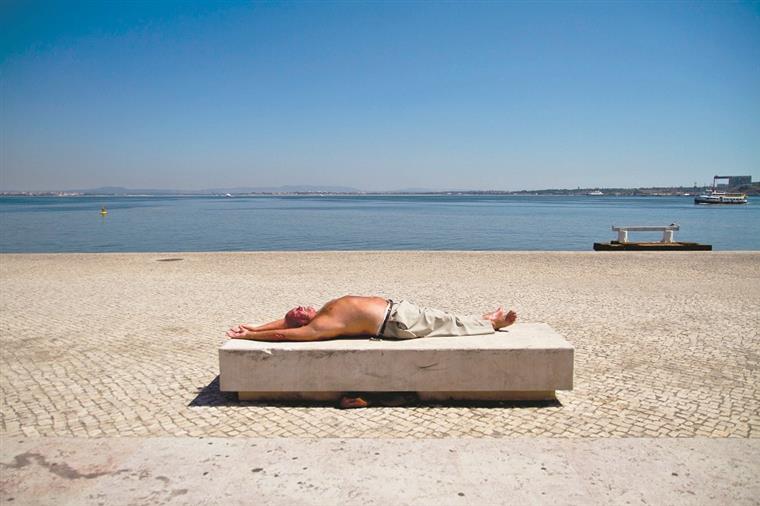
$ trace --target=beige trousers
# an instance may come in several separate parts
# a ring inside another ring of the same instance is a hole
[[[379,337],[401,339],[410,339],[424,337],[457,336],[490,334],[495,332],[490,322],[476,316],[458,316],[441,310],[428,308],[421,308],[407,301],[403,300],[391,304],[384,328]]]

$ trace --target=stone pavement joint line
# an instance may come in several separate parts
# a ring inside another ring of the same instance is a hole
[[[233,436],[326,438],[671,437],[759,437],[760,425],[760,253],[674,253],[322,252],[318,253],[180,253],[0,255],[0,434],[4,436]],[[575,390],[558,393],[559,403],[428,406],[341,411],[332,407],[246,404],[218,391],[217,347],[224,341],[223,333],[231,324],[279,318],[293,304],[319,304],[346,293],[380,295],[462,313],[479,313],[501,303],[517,310],[522,321],[547,322],[575,346]],[[157,262],[169,256],[184,258],[175,262]]]

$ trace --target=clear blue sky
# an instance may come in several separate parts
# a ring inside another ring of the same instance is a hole
[[[187,189],[294,184],[346,185],[374,191],[418,187],[438,189],[519,189],[703,184],[716,173],[760,176],[760,2],[484,2],[480,3],[388,2],[117,2],[36,2],[5,0],[0,2],[1,190],[44,190],[114,186]]]

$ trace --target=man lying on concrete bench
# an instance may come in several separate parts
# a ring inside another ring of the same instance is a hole
[[[318,311],[311,307],[297,307],[289,311],[284,318],[259,326],[243,324],[234,327],[227,331],[229,338],[268,341],[313,341],[352,336],[376,336],[381,338],[406,339],[425,337],[478,335],[492,333],[515,322],[517,316],[514,311],[506,311],[500,307],[481,316],[459,316],[436,309],[421,308],[405,300],[398,302],[379,297],[344,296],[327,303]]]

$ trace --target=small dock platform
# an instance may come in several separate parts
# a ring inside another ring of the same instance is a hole
[[[636,242],[620,243],[617,241],[612,241],[608,243],[594,243],[593,248],[596,251],[712,251],[712,245],[689,242],[674,242],[670,243],[652,242]]]
[[[628,226],[620,227],[612,226],[612,231],[617,232],[618,238],[608,243],[594,243],[593,248],[596,251],[712,251],[712,245],[690,242],[680,242],[674,240],[674,232],[680,229],[679,225],[675,224],[671,224],[666,226]],[[629,232],[662,232],[662,239],[658,242],[636,242],[628,240]]]

